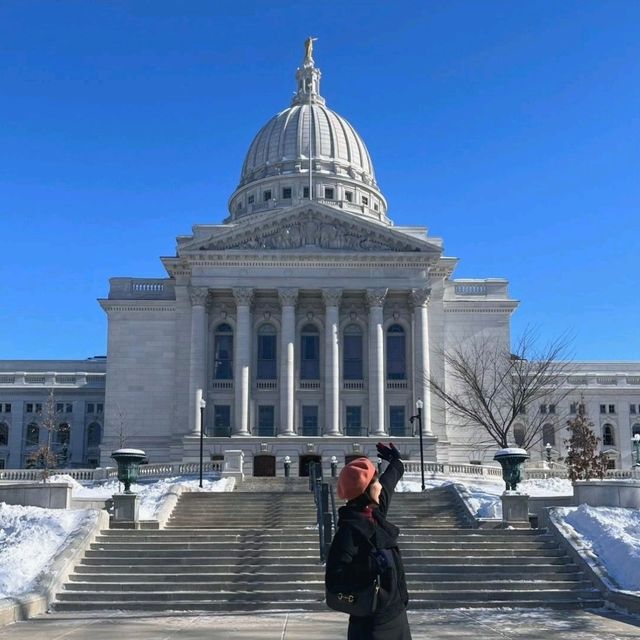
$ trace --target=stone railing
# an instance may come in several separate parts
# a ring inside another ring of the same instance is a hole
[[[502,474],[501,468],[496,466],[489,466],[465,464],[449,463],[425,462],[424,467],[425,472],[430,473],[435,473],[447,475],[465,475],[479,477],[492,477],[501,478]],[[412,461],[403,461],[406,473],[420,473],[420,463]]]
[[[182,475],[191,475],[199,473],[199,462],[188,462],[186,463],[165,463],[141,465],[139,471],[140,478],[167,477]],[[50,475],[67,475],[78,481],[93,481],[117,478],[117,467],[106,467],[93,469],[50,469]],[[0,471],[0,481],[41,481],[42,469],[8,469]],[[209,461],[203,463],[203,473],[217,473],[222,471],[223,461]]]

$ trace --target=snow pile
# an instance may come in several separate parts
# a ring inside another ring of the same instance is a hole
[[[578,507],[555,508],[554,512],[581,542],[582,546],[590,550],[606,568],[609,575],[621,589],[640,593],[640,525],[640,510],[608,507],[592,507],[583,504]]]
[[[131,485],[131,490],[139,495],[139,517],[143,520],[151,520],[156,519],[163,502],[167,496],[179,487],[187,491],[196,491],[219,492],[233,491],[235,484],[235,478],[225,478],[217,480],[203,480],[203,488],[199,489],[199,480],[187,479],[183,476],[175,476],[148,483]],[[91,484],[86,486],[79,483],[69,476],[65,475],[52,476],[52,481],[67,482],[73,485],[72,494],[73,498],[84,498],[98,500],[105,500],[122,491],[122,485],[117,479]]]
[[[573,496],[573,487],[570,479],[556,478],[548,478],[546,479],[532,479],[521,482],[518,486],[519,491],[530,496]]]
[[[97,512],[84,510],[55,510],[29,506],[9,505],[0,502],[0,598],[12,597],[31,590],[38,575],[66,545],[70,536],[79,528],[97,518]]]

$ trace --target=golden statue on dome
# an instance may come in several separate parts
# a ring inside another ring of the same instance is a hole
[[[305,47],[305,58],[304,62],[306,63],[308,62],[313,63],[313,43],[319,38],[315,37],[308,37],[305,41],[304,45]]]

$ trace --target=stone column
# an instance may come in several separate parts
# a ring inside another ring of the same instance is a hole
[[[340,380],[339,371],[339,305],[343,289],[335,288],[321,290],[325,305],[325,417],[324,436],[340,436],[340,411],[339,400],[340,396],[339,389]]]
[[[295,342],[295,309],[298,293],[298,288],[283,288],[278,290],[282,311],[280,358],[280,423],[278,435],[287,436],[295,435],[294,430],[294,408],[295,398],[294,387],[295,379],[294,364]]]
[[[253,289],[249,287],[240,287],[232,289],[237,309],[236,334],[234,342],[234,378],[235,400],[235,417],[232,435],[243,436],[249,436],[249,397],[251,350],[252,339],[251,330],[251,315],[250,308],[253,297]]]
[[[384,352],[383,309],[384,301],[387,294],[387,288],[367,289],[366,295],[369,308],[369,433],[373,436],[384,435],[385,414],[384,409],[385,405]]]
[[[189,395],[189,424],[192,435],[200,435],[200,414],[199,409],[196,405],[196,396],[200,389],[206,396],[206,307],[209,296],[209,289],[205,287],[191,287],[189,291],[191,303],[191,325]]]
[[[431,412],[431,395],[428,381],[430,374],[430,348],[428,318],[428,304],[430,293],[430,289],[413,289],[410,296],[414,311],[415,342],[413,346],[414,360],[414,384],[415,394],[414,403],[420,398],[423,402],[423,410],[422,429],[424,435],[432,435]]]

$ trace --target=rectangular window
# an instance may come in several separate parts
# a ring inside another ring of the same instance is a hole
[[[555,414],[556,412],[556,406],[555,404],[551,404],[548,406],[548,410],[549,414]]]
[[[310,191],[308,185],[307,187],[303,187],[303,198],[308,199],[309,199],[309,195]]]
[[[368,197],[364,196],[362,196],[361,200],[363,205],[368,205],[369,202]]]
[[[272,193],[271,190],[265,190],[263,193],[263,201],[266,202],[270,201],[272,197]]]
[[[325,188],[324,192],[326,200],[327,199],[333,200],[334,198],[334,189],[332,188]]]
[[[277,362],[276,358],[277,346],[276,334],[269,334],[267,335],[258,335],[258,349],[257,372],[256,376],[258,380],[273,380],[277,379]]]
[[[26,406],[26,413],[33,413],[33,404],[31,403],[27,403]]]
[[[255,200],[255,196],[253,195],[249,195],[247,200],[248,204],[254,204]]]
[[[606,414],[606,405],[604,404],[600,404],[600,414]]]
[[[1,470],[5,469],[6,461],[4,458],[0,458],[0,470]]]
[[[353,192],[349,191],[345,191],[345,200],[348,202],[353,202]]]
[[[362,429],[362,410],[361,406],[346,406],[346,413],[345,436],[355,436],[359,437],[363,436]]]
[[[72,413],[73,411],[73,404],[71,403],[65,403],[65,413]]]
[[[302,405],[302,436],[319,436],[318,427],[318,405]]]
[[[319,337],[316,335],[301,335],[301,363],[300,378],[304,380],[318,380],[320,371],[319,352]]]
[[[547,405],[545,404],[541,404],[540,407],[540,413],[543,414],[547,414]]]
[[[363,380],[363,341],[362,334],[356,334],[350,335],[345,333],[344,340],[343,367],[343,380]]]
[[[103,413],[103,403],[97,403],[96,406],[96,413],[101,414]]]
[[[378,203],[375,203],[374,205],[374,209],[375,211],[379,211],[379,207]]]
[[[258,431],[257,435],[263,437],[271,437],[275,436],[275,407],[272,405],[258,405]]]
[[[608,410],[609,414],[614,414],[616,413],[616,409],[614,404],[609,404],[608,406]]]
[[[283,188],[282,193],[282,198],[285,199],[291,199],[292,195],[292,188],[288,187],[290,188]]]
[[[405,416],[405,406],[389,406],[389,432],[390,436],[399,437],[403,437],[408,435],[408,431]],[[415,428],[418,428],[417,424]]]
[[[62,403],[56,403],[56,411],[57,413],[61,413],[63,412],[64,404]]]
[[[632,414],[636,414],[636,405],[634,404],[630,404],[630,413]]]
[[[577,412],[577,403],[570,403],[570,413],[571,415],[575,415]]]
[[[95,411],[95,407],[94,403],[88,403],[87,406],[87,413],[89,414],[93,414]]]
[[[233,334],[223,334],[217,333],[214,338],[214,379],[219,380],[229,380],[233,379],[233,368],[232,364],[233,352]]]
[[[36,413],[41,413],[42,411],[42,404],[40,403],[35,403],[35,409]]]
[[[231,413],[231,409],[230,405],[214,405],[214,415],[213,436],[229,437],[231,434],[231,423],[230,419]]]
[[[4,412],[7,413],[11,413],[12,409],[12,407],[11,403],[6,403],[4,406]]]

